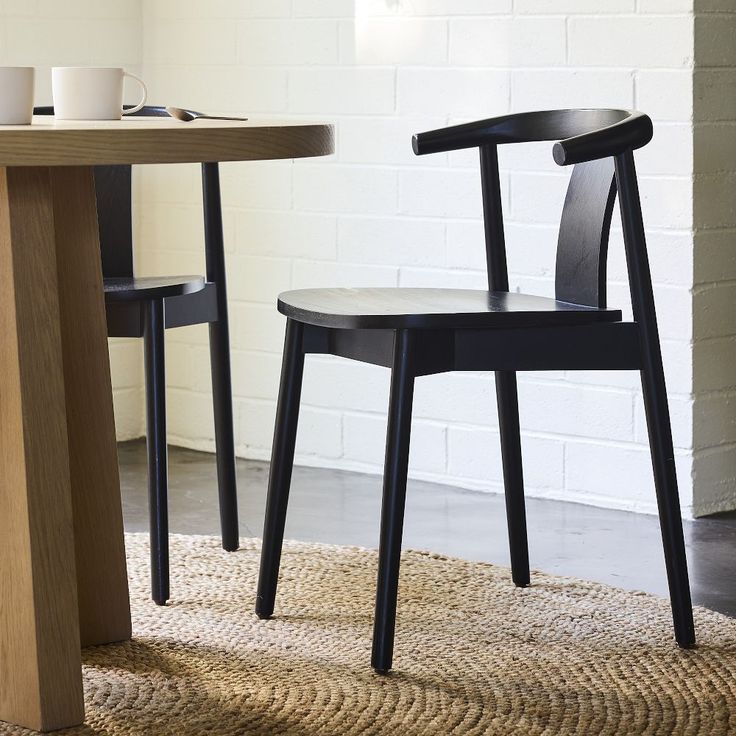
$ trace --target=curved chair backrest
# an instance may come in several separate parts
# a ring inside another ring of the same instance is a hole
[[[561,110],[526,112],[477,121],[414,135],[412,142],[414,151],[417,155],[497,144],[555,140],[559,141],[553,148],[554,159],[561,166],[617,155],[627,150],[635,150],[647,144],[652,138],[652,124],[649,117],[639,112],[614,109],[568,109]]]
[[[130,277],[134,276],[133,263],[132,213],[132,186],[131,165],[95,166],[95,181],[103,276],[108,277]],[[168,113],[161,106],[145,106],[131,115],[146,117],[168,117]],[[34,107],[34,115],[54,115],[53,106]]]
[[[606,307],[606,271],[607,249],[617,183],[616,162],[625,157],[626,185],[635,189],[637,209],[638,201],[632,151],[646,145],[652,137],[652,123],[648,116],[638,112],[610,109],[594,109],[527,112],[468,123],[414,135],[412,143],[416,155],[476,147],[480,150],[489,289],[509,290],[498,169],[497,144],[555,140],[552,157],[560,165],[574,164],[561,218],[557,249],[555,291],[558,300],[598,307]],[[629,213],[635,218],[641,211]]]

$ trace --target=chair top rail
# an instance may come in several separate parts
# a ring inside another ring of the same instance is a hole
[[[651,119],[641,112],[616,109],[566,109],[560,110],[525,112],[471,122],[416,134],[412,138],[413,153],[420,155],[489,145],[554,140],[558,141],[553,147],[553,158],[557,164],[563,166],[612,156],[644,146],[651,140],[653,131]]]

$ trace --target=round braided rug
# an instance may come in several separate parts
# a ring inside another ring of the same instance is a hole
[[[87,649],[83,652],[87,726],[61,733],[118,735],[249,734],[417,734],[709,734],[736,734],[736,621],[701,608],[695,612],[699,647],[683,652],[673,644],[669,603],[658,598],[573,579],[534,574],[531,588],[515,589],[507,569],[412,551],[403,554],[393,675],[376,676],[369,666],[376,552],[314,544],[286,543],[275,619],[260,622],[252,613],[260,544],[247,539],[238,553],[224,553],[215,537],[171,536],[172,601],[163,609],[149,601],[148,543],[145,535],[127,535],[135,638],[127,643]],[[30,733],[8,726],[2,733]]]

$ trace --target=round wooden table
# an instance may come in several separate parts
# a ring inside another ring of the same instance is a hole
[[[332,125],[282,122],[234,122],[199,120],[187,123],[165,118],[128,118],[121,121],[61,122],[37,116],[31,126],[0,126],[0,719],[35,729],[49,730],[80,724],[84,719],[80,647],[129,639],[131,627],[93,171],[95,165],[265,160],[327,155],[335,150]]]

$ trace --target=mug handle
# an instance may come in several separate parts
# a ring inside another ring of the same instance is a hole
[[[126,71],[124,71],[122,76],[131,78],[140,84],[142,88],[142,96],[139,103],[131,108],[122,110],[122,115],[127,115],[132,114],[142,109],[145,104],[147,97],[147,89],[145,83],[138,77]]]

